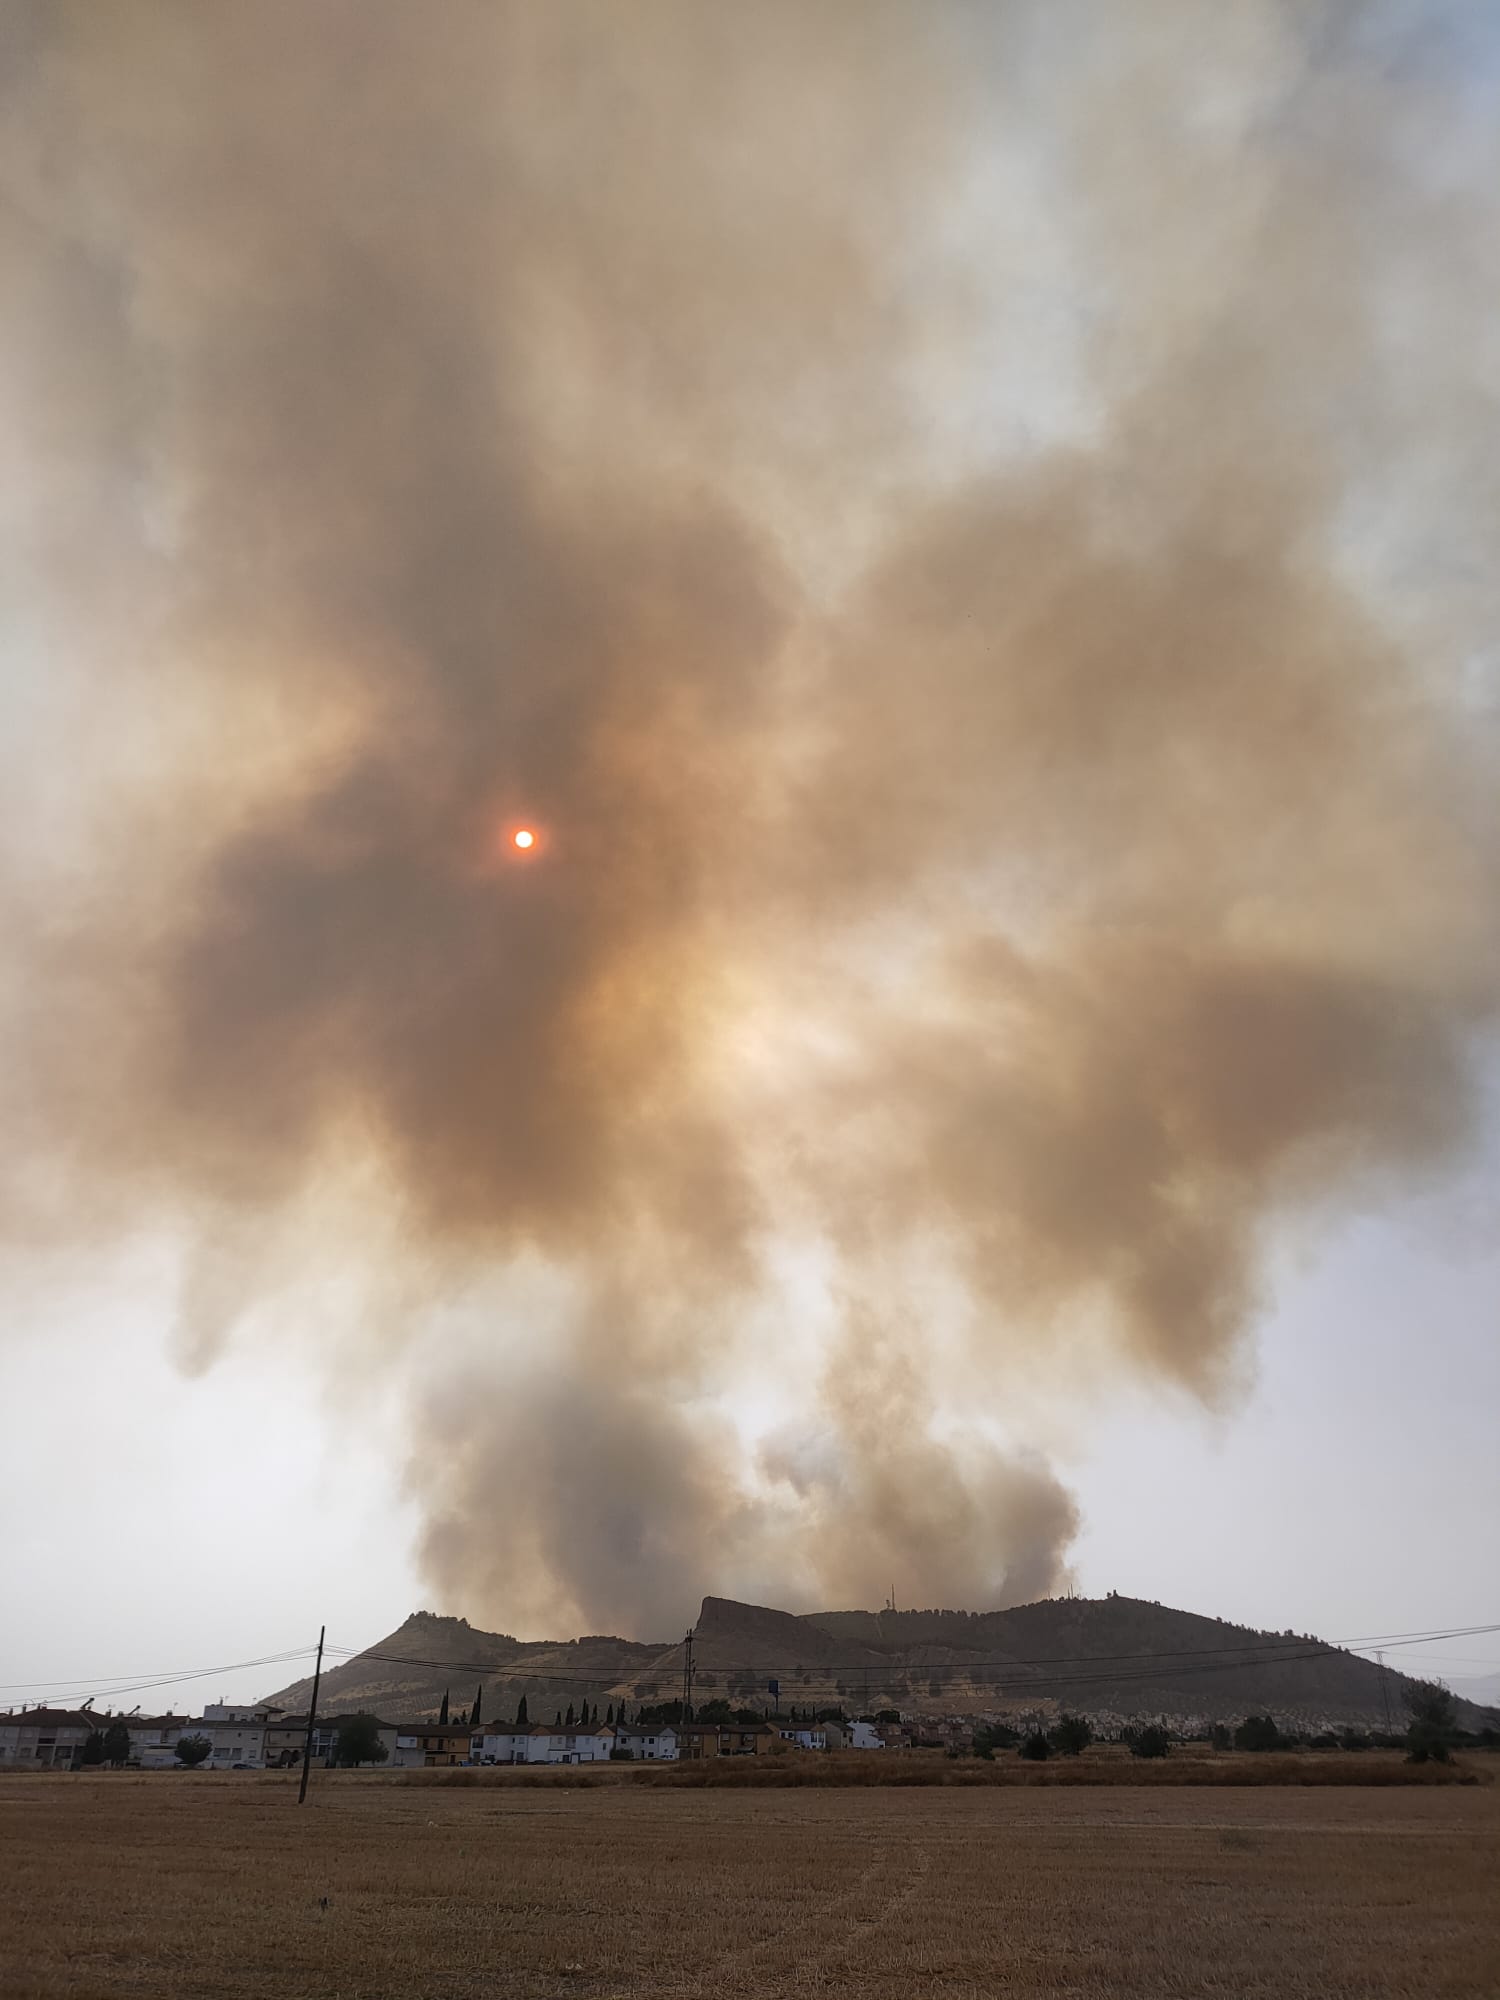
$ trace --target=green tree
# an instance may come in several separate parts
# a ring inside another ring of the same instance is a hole
[[[574,1707],[570,1702],[567,1707],[563,1725],[564,1729],[570,1729],[574,1727],[575,1720]]]
[[[1050,1733],[1053,1748],[1062,1754],[1072,1756],[1078,1755],[1089,1746],[1093,1739],[1093,1729],[1085,1717],[1063,1714]]]
[[[1141,1758],[1164,1758],[1170,1753],[1171,1741],[1167,1731],[1159,1725],[1148,1725],[1135,1732],[1130,1744],[1131,1754]]]
[[[103,1759],[115,1768],[123,1767],[129,1760],[131,1747],[128,1723],[121,1717],[115,1717],[106,1727],[103,1737]]]
[[[1216,1722],[1210,1728],[1210,1743],[1212,1748],[1218,1751],[1227,1751],[1233,1747],[1233,1732],[1227,1724]]]
[[[974,1733],[973,1746],[976,1755],[986,1760],[992,1760],[997,1750],[1015,1748],[1021,1741],[1020,1732],[1012,1726],[1003,1722],[979,1726]]]
[[[370,1714],[362,1712],[340,1719],[337,1726],[334,1761],[342,1768],[352,1768],[363,1764],[384,1762],[389,1757],[388,1746],[381,1740],[379,1719]]]
[[[448,1725],[450,1716],[449,1701],[449,1691],[445,1689],[441,1702],[438,1723],[439,1727],[444,1727]]]
[[[1255,1752],[1274,1751],[1282,1746],[1282,1736],[1274,1719],[1270,1714],[1248,1716],[1235,1728],[1234,1743],[1236,1749]]]
[[[892,1708],[882,1708],[875,1713],[874,1721],[878,1725],[900,1726],[901,1716],[899,1710]]]
[[[1018,1753],[1020,1757],[1028,1761],[1045,1761],[1052,1755],[1052,1747],[1045,1733],[1038,1729],[1033,1729],[1020,1744]]]
[[[616,1721],[614,1707],[612,1703],[607,1706],[606,1717],[606,1726],[613,1727]]]
[[[516,1724],[518,1729],[524,1729],[529,1727],[529,1719],[527,1697],[523,1694],[519,1702],[516,1713]]]
[[[1457,1726],[1456,1701],[1450,1690],[1438,1681],[1417,1681],[1406,1690],[1404,1699],[1408,1714],[1407,1749],[1408,1760],[1415,1763],[1435,1762],[1448,1763],[1451,1759],[1452,1742]]]
[[[105,1739],[103,1730],[95,1728],[89,1732],[82,1749],[81,1758],[83,1765],[92,1767],[102,1765],[105,1761]]]
[[[184,1768],[195,1769],[211,1755],[212,1745],[209,1739],[199,1735],[178,1738],[175,1748],[175,1755]]]
[[[483,1687],[481,1683],[476,1689],[475,1701],[471,1711],[471,1723],[476,1727],[482,1726]]]

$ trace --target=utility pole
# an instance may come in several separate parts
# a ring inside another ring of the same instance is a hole
[[[684,1658],[682,1703],[684,1724],[692,1719],[692,1698],[694,1674],[693,1651],[695,1634],[693,1628],[689,1628],[684,1639],[685,1654]]]
[[[327,1625],[321,1627],[304,1745],[298,1801],[299,1807],[305,1803],[307,1793],[322,1661]]]

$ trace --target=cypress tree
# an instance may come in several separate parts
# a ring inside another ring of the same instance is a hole
[[[439,1718],[439,1727],[446,1726],[449,1722],[449,1692],[445,1689],[441,1704]]]
[[[562,1716],[561,1709],[555,1713],[553,1726],[554,1730],[562,1728]]]
[[[516,1724],[518,1729],[523,1729],[529,1727],[528,1703],[524,1693],[520,1699],[516,1713]]]
[[[606,1719],[606,1726],[614,1726],[616,1718],[613,1705],[612,1703],[607,1706]]]
[[[482,1683],[476,1689],[475,1701],[471,1712],[471,1722],[476,1726],[480,1725],[482,1718],[482,1703],[483,1691]]]
[[[565,1720],[563,1726],[566,1728],[573,1728],[575,1719],[573,1706],[570,1702],[567,1707]]]

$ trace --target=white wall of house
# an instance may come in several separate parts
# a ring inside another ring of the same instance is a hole
[[[265,1722],[212,1720],[205,1719],[201,1724],[190,1726],[188,1732],[208,1738],[213,1750],[202,1768],[225,1769],[242,1764],[258,1770],[264,1766]]]
[[[848,1725],[848,1735],[849,1747],[864,1750],[881,1750],[887,1747],[874,1724],[856,1720]]]
[[[531,1763],[560,1764],[587,1763],[607,1760],[614,1743],[614,1731],[604,1725],[597,1730],[535,1729],[530,1734],[527,1761]]]
[[[425,1763],[425,1754],[421,1748],[420,1739],[413,1733],[397,1730],[390,1763],[396,1768],[422,1768]]]
[[[828,1725],[800,1725],[776,1724],[778,1734],[785,1740],[805,1749],[822,1751],[829,1748]]]
[[[643,1728],[627,1727],[618,1733],[619,1747],[630,1750],[637,1760],[676,1761],[679,1755],[676,1731],[669,1725]]]
[[[61,1720],[45,1711],[0,1719],[0,1764],[12,1764],[34,1768],[70,1768],[79,1756],[91,1729],[106,1727],[108,1718],[85,1717],[77,1721]]]
[[[179,1719],[168,1723],[130,1724],[131,1756],[144,1769],[175,1767],[178,1762],[175,1752],[175,1745],[181,1736],[201,1733],[190,1723]]]
[[[492,1764],[528,1763],[531,1734],[529,1727],[518,1730],[490,1730],[476,1733],[473,1739],[471,1755],[480,1762]]]

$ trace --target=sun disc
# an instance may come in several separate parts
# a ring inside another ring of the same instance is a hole
[[[534,845],[535,835],[531,830],[523,828],[515,832],[512,839],[515,847],[524,851],[529,849]]]

